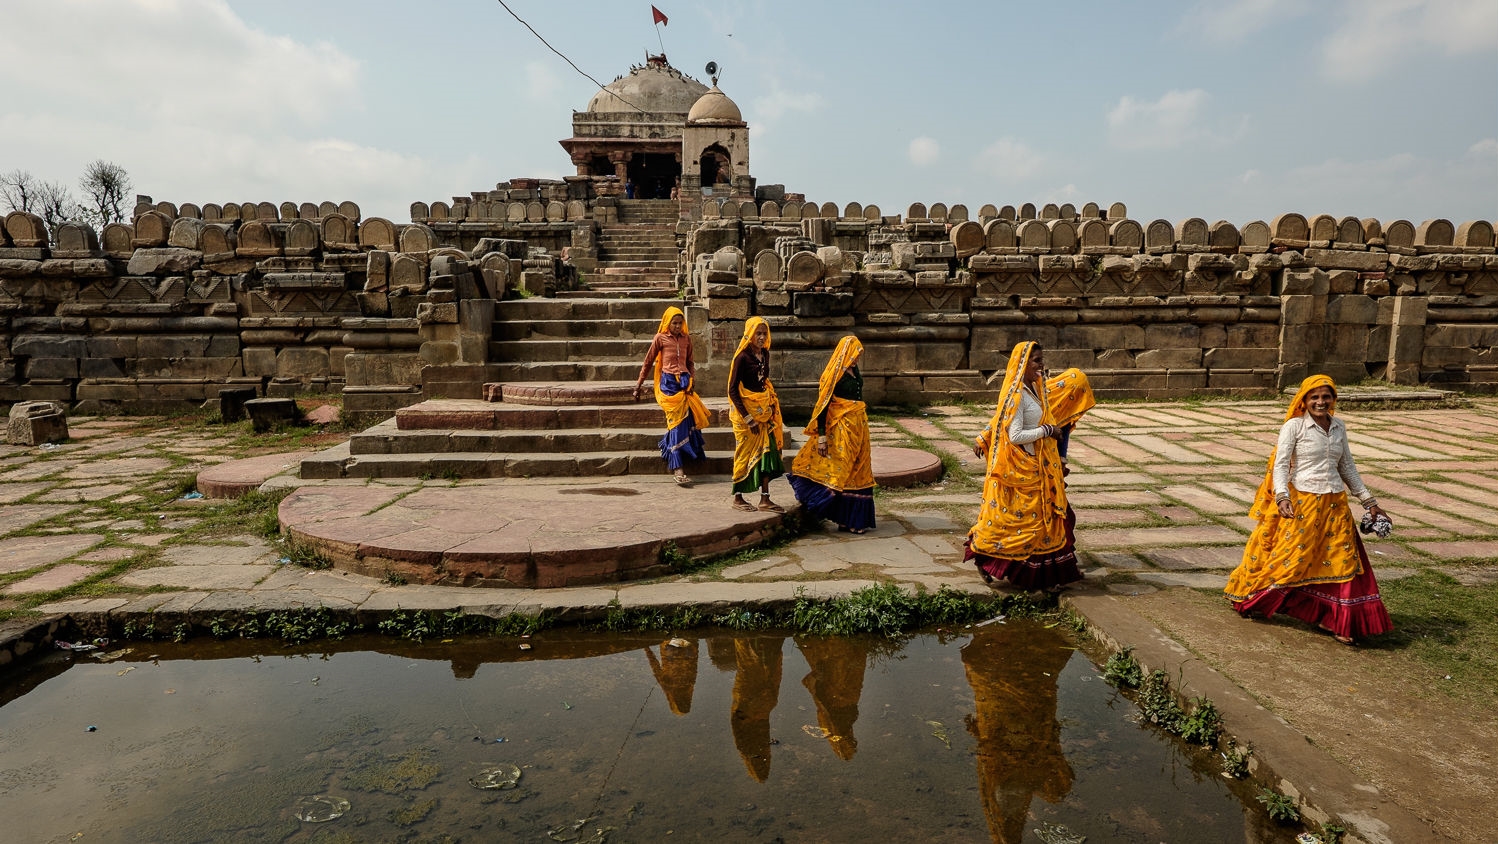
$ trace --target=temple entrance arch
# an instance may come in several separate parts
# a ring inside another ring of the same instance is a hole
[[[628,180],[633,187],[633,197],[639,199],[663,199],[670,198],[672,190],[681,174],[681,168],[677,155],[672,153],[660,153],[644,152],[632,154],[628,164],[627,171]]]
[[[718,144],[713,144],[702,151],[699,161],[699,172],[702,186],[731,183],[733,175],[730,155],[724,147]]]

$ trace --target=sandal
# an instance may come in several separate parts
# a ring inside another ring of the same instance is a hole
[[[1342,636],[1338,635],[1334,635],[1333,638],[1339,643],[1348,646],[1355,646],[1355,640],[1351,637]]]
[[[741,499],[736,499],[732,501],[732,509],[745,512],[757,512],[757,508],[752,504]]]
[[[678,472],[673,475],[673,479],[678,486],[685,487],[690,487],[692,483],[691,479],[683,473]]]
[[[763,511],[782,514],[786,512],[785,508],[772,502],[767,496],[761,499],[757,509]]]
[[[856,535],[862,535],[866,533],[867,529],[860,528],[858,529],[851,528],[844,526],[839,526],[838,531],[849,533]]]

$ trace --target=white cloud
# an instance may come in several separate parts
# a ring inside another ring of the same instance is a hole
[[[1389,72],[1411,57],[1425,52],[1453,56],[1498,49],[1498,4],[1490,0],[1344,0],[1345,13],[1337,16],[1342,25],[1322,43],[1322,68],[1327,77],[1341,81],[1352,81]]]
[[[1000,179],[1010,181],[1020,181],[1032,179],[1043,172],[1046,165],[1046,159],[1044,155],[1031,149],[1021,141],[1005,135],[994,142],[980,152],[978,158],[978,165],[980,169]]]
[[[1498,139],[1492,138],[1485,138],[1475,143],[1467,150],[1468,154],[1477,157],[1498,158]]]
[[[1243,172],[1239,177],[1239,182],[1245,185],[1253,184],[1261,179],[1262,175],[1258,169],[1250,169]]]
[[[939,143],[933,138],[922,136],[909,141],[908,155],[912,163],[920,167],[925,167],[935,163],[940,157],[941,152]]]
[[[1108,113],[1106,119],[1111,142],[1116,147],[1126,149],[1171,149],[1202,138],[1209,134],[1202,124],[1205,107],[1210,98],[1203,89],[1170,90],[1153,102],[1141,101],[1125,94]]]
[[[349,106],[357,94],[359,63],[326,42],[304,43],[251,28],[221,0],[113,0],[105,4],[82,0],[6,3],[6,25],[0,28],[0,76],[27,81],[7,88],[6,108],[37,111],[65,101],[73,111],[86,111],[140,124],[190,122],[261,128],[291,124],[314,124],[330,120],[332,111]],[[35,36],[65,28],[65,41]],[[105,46],[98,48],[68,50],[69,43]]]
[[[1176,34],[1192,38],[1203,38],[1218,42],[1230,42],[1241,41],[1277,23],[1283,23],[1310,12],[1310,5],[1301,0],[1233,0],[1226,2],[1219,0],[1209,0],[1198,4],[1185,13],[1176,29]]]
[[[789,91],[783,88],[778,79],[771,79],[767,86],[769,93],[753,99],[753,106],[756,117],[761,121],[775,121],[790,112],[798,112],[809,113],[814,111],[822,104],[822,97],[815,92],[805,91]]]

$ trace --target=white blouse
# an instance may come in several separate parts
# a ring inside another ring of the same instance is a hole
[[[1334,416],[1327,430],[1323,430],[1307,413],[1283,423],[1279,436],[1273,474],[1274,491],[1278,498],[1287,495],[1291,484],[1301,493],[1324,494],[1342,492],[1345,488],[1357,501],[1366,501],[1372,498],[1361,479],[1348,446],[1345,425]]]
[[[1034,442],[1043,438],[1046,432],[1042,425],[1043,407],[1028,387],[1021,389],[1019,411],[1015,414],[1010,424],[1008,434],[1011,442],[1022,447],[1028,454],[1035,455]]]

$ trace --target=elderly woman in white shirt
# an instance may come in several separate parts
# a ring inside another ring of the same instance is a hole
[[[1319,375],[1306,378],[1291,405],[1249,516],[1258,522],[1246,546],[1242,562],[1231,574],[1225,591],[1239,614],[1268,617],[1279,611],[1324,629],[1344,644],[1393,629],[1347,501],[1350,493],[1370,517],[1387,524],[1390,520],[1364,485],[1349,450],[1344,423],[1334,417],[1337,388],[1330,377]]]

